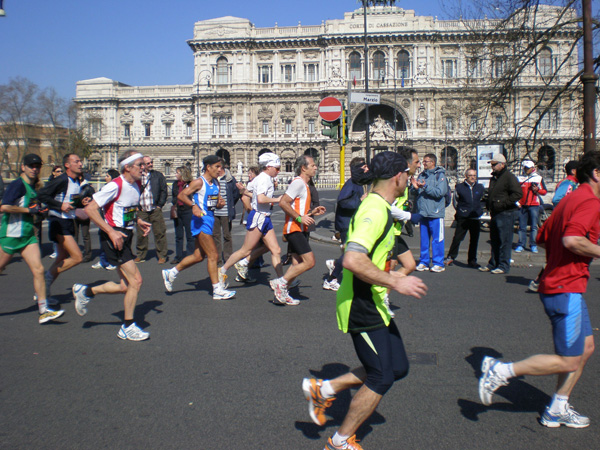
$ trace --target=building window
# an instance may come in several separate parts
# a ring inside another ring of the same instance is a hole
[[[144,124],[144,136],[146,137],[150,137],[151,135],[151,124]]]
[[[217,84],[228,84],[228,59],[223,56],[217,59],[217,66],[216,70],[217,78],[216,80]]]
[[[539,130],[558,130],[558,125],[559,119],[558,110],[551,110],[539,114],[542,114],[539,123]]]
[[[267,83],[271,83],[272,77],[272,67],[269,65],[262,65],[258,67],[259,71],[258,76],[259,77],[258,82],[263,84]]]
[[[481,78],[483,74],[483,61],[480,59],[475,57],[473,58],[469,58],[467,62],[467,77],[472,79],[477,78]]]
[[[386,64],[385,57],[384,53],[380,51],[376,51],[373,56],[373,76],[375,80],[382,80],[385,78]]]
[[[269,121],[267,120],[263,120],[262,123],[262,133],[264,134],[268,134],[269,132]]]
[[[304,77],[305,81],[312,82],[318,81],[318,64],[314,64],[313,63],[309,64],[305,64],[305,72]]]
[[[192,123],[187,123],[186,126],[186,136],[191,137],[193,133],[193,127]]]
[[[295,65],[291,64],[281,65],[281,78],[282,82],[294,82],[295,80]]]
[[[496,117],[495,115],[495,127],[497,131],[502,131],[503,127],[503,118],[501,115],[497,115]]]
[[[166,176],[170,176],[171,174],[171,164],[167,162],[167,163],[164,164],[164,175]]]
[[[99,139],[101,138],[101,122],[96,120],[94,120],[89,123],[89,128],[90,132],[89,133],[92,138],[96,138]]]
[[[290,134],[293,132],[292,129],[292,122],[290,119],[286,119],[284,123],[285,127],[285,132],[286,134]]]
[[[309,119],[308,122],[308,134],[314,134],[315,132],[315,120],[313,119]]]
[[[540,51],[538,56],[537,63],[538,72],[542,77],[551,76],[553,72],[552,63],[552,53],[549,48],[545,48]]]
[[[401,79],[409,78],[410,68],[410,54],[405,50],[403,50],[398,53],[398,58],[397,77]]]
[[[218,135],[219,133],[219,118],[217,117],[213,117],[213,135]]]
[[[478,128],[478,118],[474,116],[470,118],[472,119],[471,120],[469,130],[471,132],[477,132]]]
[[[358,52],[354,52],[350,54],[349,60],[350,70],[349,72],[351,80],[361,79],[361,57]]]
[[[130,137],[130,124],[124,124],[123,135],[125,137]]]
[[[456,78],[457,74],[456,65],[457,64],[456,60],[452,59],[447,59],[449,60],[443,60],[442,63],[442,74],[443,78],[452,79],[452,78]]]
[[[165,123],[164,128],[165,133],[165,137],[171,137],[171,124],[169,123]]]
[[[446,117],[446,131],[449,132],[453,132],[454,130],[454,122],[452,117]]]
[[[505,58],[501,57],[497,57],[492,60],[492,77],[495,78],[501,78],[504,74],[506,70],[507,62]]]

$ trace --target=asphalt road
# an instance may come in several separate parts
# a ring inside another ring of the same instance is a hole
[[[267,280],[274,275],[270,265],[260,270],[258,285],[247,286],[231,282],[238,295],[232,301],[213,301],[204,263],[179,274],[173,294],[165,294],[156,258],[139,265],[144,279],[136,320],[152,335],[146,342],[124,342],[116,337],[123,313],[122,296],[99,296],[91,302],[86,317],[76,315],[70,293],[71,284],[116,280],[115,272],[93,270],[85,263],[60,276],[52,289],[67,313],[58,321],[38,326],[30,274],[25,264],[17,258],[0,277],[0,449],[99,449],[106,448],[197,449],[321,449],[342,420],[351,397],[349,392],[341,393],[330,411],[330,420],[321,428],[310,421],[300,382],[305,376],[333,377],[358,364],[350,338],[336,329],[334,293],[320,289],[325,269],[324,260],[338,255],[338,249],[329,243],[312,242],[318,265],[304,277],[295,297],[303,300],[298,307],[275,307]],[[592,357],[570,401],[576,409],[593,420],[589,429],[548,429],[536,422],[554,389],[554,377],[529,377],[512,381],[510,386],[500,389],[491,407],[481,406],[477,392],[480,361],[487,354],[516,360],[534,353],[552,352],[550,327],[537,296],[526,291],[526,285],[539,269],[537,264],[519,264],[504,277],[454,265],[443,273],[417,273],[429,286],[429,294],[421,300],[392,295],[393,309],[413,365],[407,378],[395,384],[358,434],[365,449],[477,449],[598,448],[600,415],[596,409],[600,387],[598,357]],[[598,335],[600,270],[594,263],[587,297],[594,333]],[[241,245],[244,230],[234,225],[235,247]],[[329,222],[316,232],[328,238]],[[334,199],[334,193],[321,194],[326,205]],[[276,228],[281,229],[282,216],[275,214]],[[416,251],[417,236],[407,240]]]

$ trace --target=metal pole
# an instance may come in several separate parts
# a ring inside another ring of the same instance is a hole
[[[584,118],[584,152],[596,151],[596,139],[595,132],[596,125],[595,112],[596,100],[595,83],[598,77],[594,72],[593,65],[594,60],[593,55],[592,24],[592,13],[591,0],[582,0],[583,22],[583,36],[584,40],[583,44],[584,52],[584,71],[580,79],[583,84]]]
[[[368,77],[368,55],[367,32],[367,0],[362,0],[363,5],[364,21],[364,57],[365,79],[365,92],[369,92]],[[365,106],[366,144],[366,161],[368,165],[371,159],[370,150],[369,122],[369,107],[368,102]]]

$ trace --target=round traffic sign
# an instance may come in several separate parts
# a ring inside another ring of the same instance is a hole
[[[341,102],[337,99],[333,97],[325,97],[319,104],[318,111],[321,118],[326,121],[332,122],[337,120],[341,116],[342,112],[342,106]]]

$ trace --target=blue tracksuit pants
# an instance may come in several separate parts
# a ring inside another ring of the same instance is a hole
[[[423,217],[420,223],[420,263],[429,266],[432,258],[433,261],[433,265],[444,267],[444,218],[427,218]],[[431,259],[430,258],[430,242],[431,244]]]

